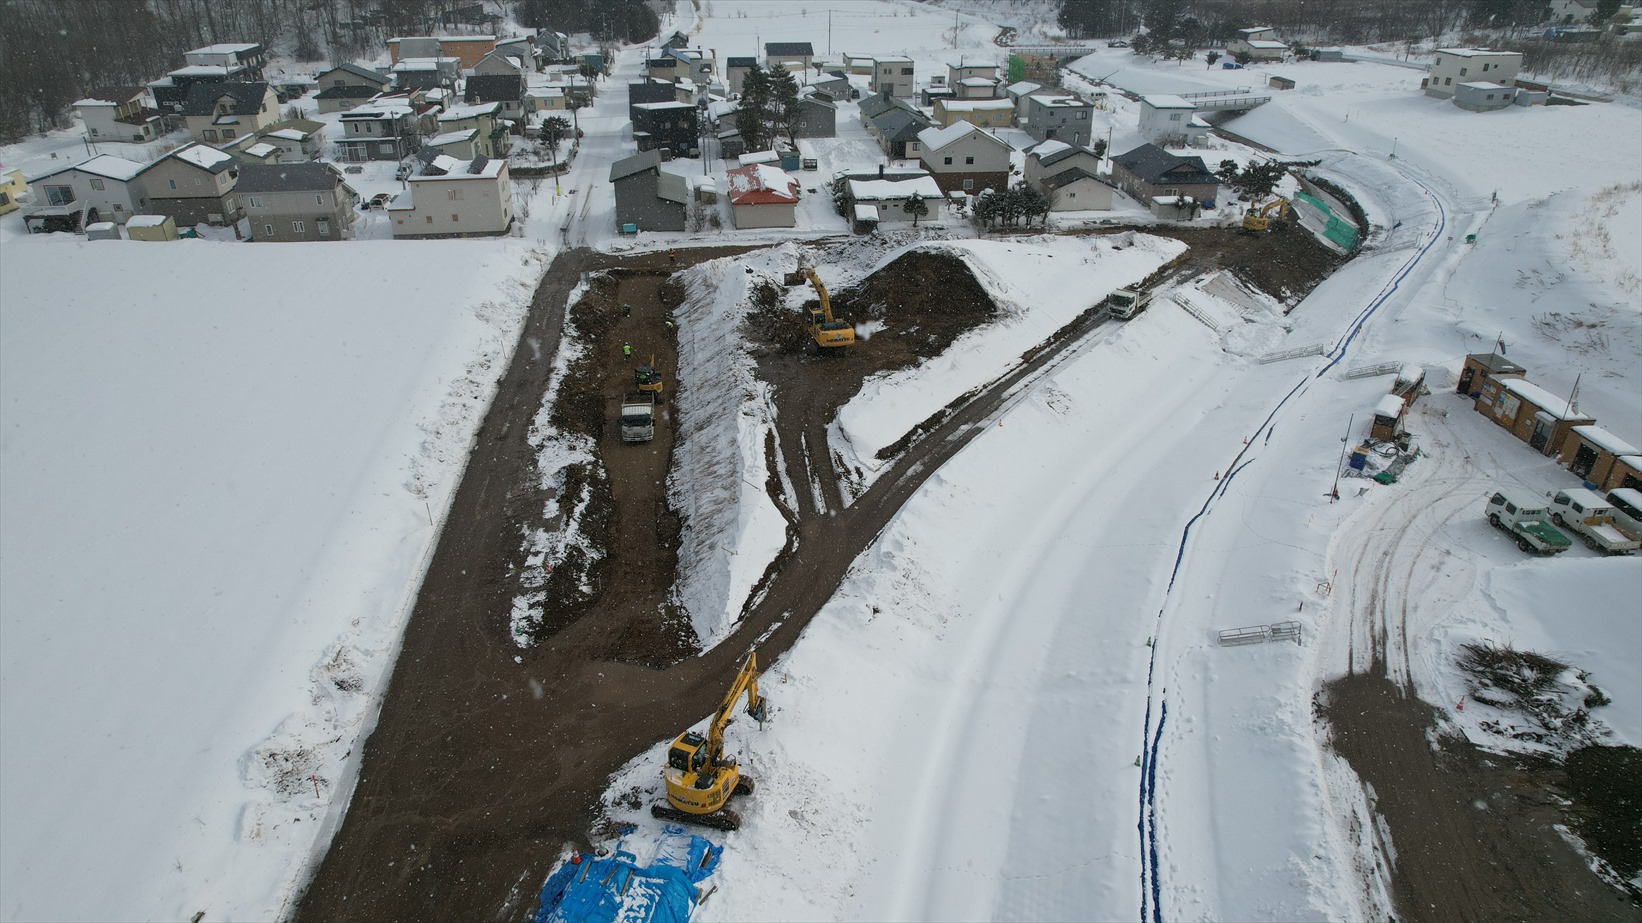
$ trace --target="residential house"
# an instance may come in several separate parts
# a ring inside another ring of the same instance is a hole
[[[352,86],[333,86],[320,90],[315,97],[320,113],[346,112],[380,95],[378,90],[366,85],[354,85]]]
[[[179,226],[188,227],[203,223],[215,225],[235,225],[242,216],[235,194],[241,167],[239,161],[230,154],[197,142],[193,142],[168,153],[144,168],[140,177],[150,205],[143,212],[172,216]]]
[[[676,49],[689,47],[690,39],[685,33],[675,30],[667,39],[662,42],[661,47],[665,49]]]
[[[869,121],[867,129],[890,159],[914,159],[922,154],[922,143],[919,139],[919,133],[935,124],[920,112],[910,108],[893,108],[884,111]]]
[[[1288,45],[1277,39],[1275,29],[1271,27],[1252,27],[1238,30],[1236,37],[1227,44],[1227,53],[1235,57],[1245,53],[1251,60],[1258,61],[1281,60],[1288,50]]]
[[[1512,377],[1521,378],[1527,373],[1524,368],[1511,362],[1497,351],[1489,354],[1468,354],[1464,360],[1456,390],[1459,394],[1477,399],[1486,392],[1491,401],[1497,392],[1498,383],[1491,383],[1493,379]]]
[[[526,85],[523,72],[510,75],[505,74],[473,75],[468,78],[464,87],[464,101],[470,104],[499,106],[498,118],[511,121],[513,134],[522,133],[527,113],[525,99]]]
[[[347,237],[358,197],[332,166],[317,161],[263,166],[247,165],[241,168],[236,193],[242,211],[249,220],[252,242],[284,242],[341,240]]]
[[[1491,376],[1484,381],[1474,404],[1475,409],[1543,455],[1557,455],[1574,428],[1595,423],[1594,419],[1578,410],[1577,401],[1558,396],[1522,378]]]
[[[399,239],[492,236],[508,233],[514,220],[511,181],[506,160],[481,157],[465,162],[443,156],[421,157],[423,166],[418,174],[408,178],[406,190],[395,196],[387,205],[393,237]]]
[[[1066,95],[1036,95],[1026,97],[1026,124],[1022,126],[1035,141],[1055,139],[1075,145],[1090,145],[1092,138],[1092,104],[1074,96]]]
[[[214,144],[229,141],[257,131],[278,121],[280,117],[277,96],[267,82],[243,83],[199,84],[191,87],[182,111],[190,133],[196,140]]]
[[[942,85],[933,85],[920,88],[919,95],[921,105],[931,109],[937,102],[944,100],[952,100],[956,98],[954,90],[950,87]]]
[[[398,37],[388,39],[391,62],[396,65],[406,59],[452,57],[458,60],[458,69],[474,67],[483,57],[496,49],[497,41],[495,35],[475,35],[471,36],[442,36]]]
[[[641,104],[663,102],[693,103],[693,99],[682,97],[678,85],[666,80],[647,80],[628,84],[629,106],[629,120],[636,123],[638,119],[636,106]]]
[[[482,155],[479,130],[475,128],[467,128],[442,132],[426,139],[420,152],[432,152],[458,160],[467,161]]]
[[[1024,175],[1025,181],[1043,193],[1049,201],[1051,211],[1111,210],[1115,186],[1101,175],[1101,160],[1090,148],[1071,145],[1057,140],[1049,140],[1034,146],[1026,152]]]
[[[1635,457],[1642,454],[1640,450],[1601,427],[1593,424],[1574,426],[1562,445],[1560,462],[1581,479],[1595,484],[1604,491],[1626,486],[1623,479],[1628,475],[1635,477]],[[1629,464],[1625,463],[1626,458],[1632,459]]]
[[[1022,80],[1005,87],[1005,96],[1016,105],[1015,122],[1020,123],[1026,121],[1026,99],[1032,96],[1045,95],[1060,95],[1058,89],[1047,87],[1035,82]]]
[[[809,69],[814,56],[812,42],[771,42],[765,44],[765,67],[781,67],[789,70],[802,71]]]
[[[700,141],[699,109],[691,103],[671,102],[643,103],[634,106],[633,137],[639,151],[666,150],[674,157],[693,156],[698,152]]]
[[[219,43],[191,50],[183,53],[187,65],[201,67],[222,67],[225,81],[254,82],[263,80],[263,69],[265,62],[265,50],[260,43]]]
[[[892,96],[902,99],[911,99],[915,94],[915,71],[913,59],[905,56],[879,56],[874,59],[870,88],[874,92],[887,92]]]
[[[519,60],[527,72],[534,72],[540,70],[544,57],[544,46],[538,42],[538,38],[529,34],[496,41],[494,53]],[[557,33],[542,33],[555,36],[551,43],[557,55]]]
[[[1452,99],[1454,105],[1465,110],[1476,112],[1496,111],[1513,105],[1517,91],[1514,87],[1508,87],[1497,83],[1482,81],[1476,81],[1457,84]]]
[[[1188,197],[1200,206],[1212,203],[1218,195],[1219,181],[1198,156],[1183,157],[1172,154],[1153,144],[1145,144],[1112,159],[1112,179],[1118,187],[1149,208],[1155,198]]]
[[[909,102],[896,98],[886,91],[878,91],[861,99],[858,109],[861,122],[870,129],[871,120],[891,109],[900,109],[922,116],[921,112]]]
[[[923,171],[888,173],[881,166],[878,174],[845,175],[847,194],[851,211],[856,211],[858,206],[865,206],[875,209],[874,219],[880,223],[889,222],[939,219],[944,196],[935,179]],[[908,209],[915,196],[922,200],[928,210],[927,215],[918,216]]]
[[[22,205],[18,200],[20,196],[28,190],[28,185],[19,169],[0,173],[0,215],[5,215],[17,210]]]
[[[661,170],[660,151],[651,149],[613,163],[609,175],[616,201],[616,221],[619,226],[632,225],[641,231],[682,231],[687,227],[688,184],[683,176]]]
[[[845,73],[857,75],[869,75],[873,73],[873,56],[844,52],[843,57]]]
[[[402,59],[393,65],[392,72],[395,88],[402,90],[413,89],[425,90],[435,88],[441,88],[454,92],[461,72],[461,60],[453,56],[434,57]]]
[[[316,86],[322,91],[344,87],[367,87],[374,88],[374,92],[383,92],[391,83],[391,78],[377,71],[363,66],[350,63],[343,63],[319,74],[316,80]]]
[[[921,144],[920,160],[926,171],[932,176],[943,193],[958,191],[973,194],[988,188],[1001,192],[1008,190],[1013,147],[992,134],[972,124],[959,122],[943,128],[929,127],[918,133]]]
[[[829,138],[836,137],[837,106],[815,94],[807,93],[799,97],[796,116],[789,125],[794,138]]]
[[[947,85],[953,90],[955,99],[991,99],[999,96],[999,84],[996,65],[960,63],[956,65],[948,65]]]
[[[266,165],[282,163],[284,159],[284,153],[282,149],[264,140],[260,135],[252,134],[218,147],[234,156],[244,165]]]
[[[338,142],[343,160],[357,162],[373,160],[400,160],[419,149],[423,132],[420,118],[415,108],[407,101],[390,102],[379,100],[341,114],[340,121],[345,135]]]
[[[1179,96],[1166,94],[1155,94],[1141,97],[1138,130],[1144,141],[1161,146],[1189,146],[1199,143],[1207,136],[1210,126],[1196,115],[1196,105]]]
[[[678,83],[688,80],[703,88],[709,86],[717,76],[716,58],[701,49],[666,49],[648,60],[648,74],[651,78],[668,80]]]
[[[727,170],[733,225],[738,229],[784,227],[796,227],[795,207],[800,195],[800,183],[777,166],[759,163]]]
[[[147,105],[147,90],[141,86],[112,86],[93,89],[86,97],[73,104],[74,113],[83,121],[89,140],[141,143],[154,141],[168,132],[165,113]]]
[[[38,176],[28,182],[32,206],[24,215],[51,213],[54,217],[83,212],[84,218],[80,225],[102,221],[110,221],[123,224],[133,215],[146,211],[150,203],[141,176],[145,165],[106,153],[72,166],[63,166]]]
[[[293,119],[275,123],[259,132],[261,139],[281,150],[280,161],[286,163],[316,160],[324,153],[326,135],[324,123],[306,119]]]
[[[530,78],[523,101],[527,113],[558,112],[566,111],[569,106],[564,87],[550,82],[538,75]]]
[[[983,127],[1009,127],[1014,114],[1014,104],[1006,99],[979,99],[971,100],[937,99],[934,106],[934,120],[938,125],[949,126],[960,121]]]
[[[157,109],[180,116],[193,86],[201,84],[241,83],[260,82],[262,78],[262,54],[259,46],[225,44],[221,46],[209,46],[186,53],[192,61],[213,63],[191,63],[169,72],[165,77],[147,84]],[[224,49],[220,51],[211,51],[215,48]]]
[[[505,158],[510,149],[510,137],[506,126],[501,121],[501,103],[477,103],[453,107],[437,116],[438,131],[443,134],[474,129],[477,133],[474,142],[477,156],[481,155],[488,158]]]
[[[1425,95],[1444,99],[1455,94],[1457,84],[1484,81],[1509,87],[1513,86],[1522,62],[1522,53],[1516,52],[1468,48],[1445,48],[1437,50],[1423,84]]]
[[[731,57],[726,59],[725,77],[727,89],[730,94],[738,96],[741,92],[743,81],[747,72],[760,65],[755,57]]]
[[[469,77],[506,75],[518,77],[523,85],[523,75],[527,72],[526,60],[498,49],[484,56],[471,70]]]
[[[574,54],[571,48],[569,38],[565,33],[542,30],[536,34],[536,45],[539,55],[538,69],[543,66],[551,64],[563,64],[573,60]]]
[[[841,71],[818,73],[810,72],[803,75],[795,75],[802,91],[824,94],[829,101],[836,102],[850,99],[854,92],[846,75]]]

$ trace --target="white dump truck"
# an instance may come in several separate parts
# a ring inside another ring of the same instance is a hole
[[[1152,299],[1151,293],[1135,289],[1122,288],[1112,292],[1107,299],[1110,315],[1115,318],[1127,320],[1137,315],[1149,305]]]
[[[1642,546],[1638,536],[1625,529],[1615,517],[1613,507],[1596,492],[1585,488],[1573,488],[1557,491],[1551,495],[1550,508],[1554,522],[1579,536],[1585,544],[1595,550],[1610,554],[1629,554]]]
[[[650,441],[654,435],[654,394],[647,392],[632,392],[625,397],[621,406],[620,424],[623,442],[637,443]]]

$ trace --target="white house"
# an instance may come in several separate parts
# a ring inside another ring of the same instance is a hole
[[[874,58],[870,89],[873,92],[887,91],[893,98],[908,99],[913,97],[915,90],[914,84],[915,72],[914,62],[910,57],[900,56],[879,56]]]
[[[146,106],[146,88],[139,86],[99,87],[73,105],[74,113],[81,118],[89,138],[94,141],[110,141],[140,143],[152,141],[166,133],[164,113]]]
[[[935,220],[939,218],[944,196],[935,179],[925,172],[920,172],[857,177],[846,180],[852,204],[870,206],[876,208],[876,220],[880,222],[899,221],[913,221],[916,216],[906,208],[914,194],[921,197],[928,209],[928,215],[923,220]]]
[[[1138,131],[1144,140],[1159,146],[1177,146],[1194,144],[1206,136],[1210,128],[1208,124],[1195,116],[1197,106],[1177,95],[1155,94],[1141,97]]]
[[[420,175],[408,178],[406,190],[395,196],[387,205],[394,239],[499,235],[508,232],[514,219],[510,178],[506,160],[478,157],[468,163],[445,156],[431,157]]]
[[[1287,43],[1277,40],[1275,29],[1271,27],[1252,27],[1238,30],[1237,37],[1228,43],[1227,52],[1234,56],[1244,52],[1254,61],[1281,60],[1288,49]]]
[[[95,209],[95,219],[88,214],[87,220],[111,221],[123,224],[133,215],[148,211],[149,200],[139,175],[145,169],[145,165],[112,155],[99,155],[77,165],[66,166],[34,178],[29,183],[33,205],[37,208],[70,207]]]
[[[1011,165],[1012,147],[992,134],[972,124],[957,122],[945,128],[926,128],[918,134],[922,149],[919,154],[920,161],[944,193],[960,191],[974,195],[987,187],[999,192],[1007,191]]]
[[[1522,64],[1522,54],[1518,52],[1465,48],[1445,48],[1437,50],[1428,71],[1424,87],[1426,95],[1439,98],[1454,96],[1456,85],[1469,82],[1487,82],[1511,87]]]
[[[1076,146],[1057,140],[1047,140],[1027,150],[1024,172],[1026,182],[1035,187],[1049,199],[1051,211],[1110,210],[1116,188],[1108,179],[1101,175],[1101,159],[1089,148]]]

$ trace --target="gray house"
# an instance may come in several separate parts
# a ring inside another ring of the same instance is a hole
[[[1112,206],[1114,185],[1100,176],[1100,160],[1091,149],[1051,140],[1041,143],[1027,151],[1025,162],[1025,181],[1043,192],[1050,202],[1050,211],[1109,210]]]
[[[725,79],[728,91],[731,95],[740,95],[743,80],[748,72],[759,65],[756,57],[729,57],[726,61]]]
[[[638,230],[661,231],[681,231],[686,229],[688,186],[683,176],[661,170],[660,151],[650,149],[611,165],[610,181],[614,189],[617,208],[617,225],[634,225]]]
[[[203,144],[193,142],[168,153],[143,169],[141,179],[150,201],[151,212],[172,217],[181,228],[204,223],[215,225],[234,225],[241,216],[235,190],[241,167],[240,162],[232,155]]]
[[[1027,124],[1022,126],[1036,141],[1059,140],[1075,145],[1088,145],[1092,138],[1091,124],[1093,105],[1076,97],[1066,95],[1024,96]]]
[[[641,104],[665,102],[692,102],[687,98],[681,98],[679,87],[670,81],[662,80],[646,80],[628,84],[629,100],[629,120],[637,125],[639,118],[636,107]]]
[[[633,105],[633,138],[639,150],[666,149],[675,157],[691,156],[699,152],[700,138],[699,110],[693,104],[676,102],[641,103]]]
[[[915,109],[892,108],[869,120],[867,128],[890,159],[917,159],[923,151],[919,133],[935,124]]]
[[[811,42],[772,42],[765,45],[765,59],[766,67],[781,67],[791,70],[808,70],[815,54]]]
[[[1187,196],[1199,203],[1212,203],[1218,195],[1219,179],[1208,170],[1202,159],[1196,156],[1183,157],[1172,154],[1152,144],[1146,144],[1112,158],[1113,180],[1117,186],[1149,208],[1154,198]]]
[[[814,95],[805,95],[798,100],[798,115],[790,125],[794,137],[815,138],[831,138],[836,136],[837,107],[832,103],[821,99]]]
[[[347,236],[357,196],[330,165],[314,162],[242,166],[236,191],[243,214],[249,219],[252,240],[281,242],[342,240]]]

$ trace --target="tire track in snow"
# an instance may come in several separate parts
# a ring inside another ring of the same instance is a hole
[[[1137,829],[1142,852],[1140,920],[1162,923],[1162,894],[1156,819],[1156,781],[1159,750],[1167,716],[1167,687],[1159,688],[1155,677],[1164,620],[1178,576],[1183,566],[1192,530],[1213,508],[1237,474],[1258,459],[1259,449],[1268,444],[1280,412],[1296,397],[1345,358],[1354,339],[1440,241],[1448,225],[1448,215],[1442,201],[1428,185],[1399,168],[1401,177],[1419,188],[1435,207],[1437,220],[1425,241],[1356,316],[1326,356],[1329,360],[1320,370],[1306,375],[1280,399],[1231,462],[1226,475],[1211,490],[1202,505],[1183,528],[1173,568],[1155,621],[1154,640],[1148,668]],[[1152,719],[1154,707],[1158,715],[1155,727]]]

